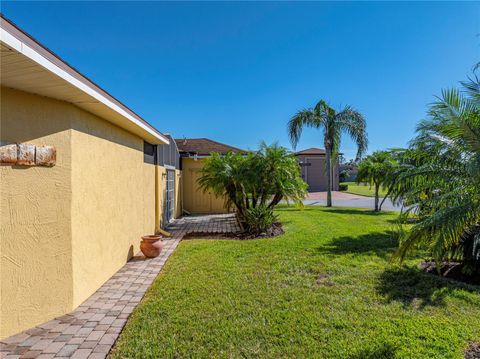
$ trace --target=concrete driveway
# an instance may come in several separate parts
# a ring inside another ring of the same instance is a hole
[[[347,193],[343,192],[333,191],[332,194],[332,202],[333,206],[342,207],[350,207],[359,208],[374,209],[374,198]],[[307,197],[303,202],[306,205],[319,205],[323,206],[326,205],[327,192],[310,192]],[[402,206],[395,205],[388,199],[386,199],[382,207],[382,210],[393,210],[400,211]]]

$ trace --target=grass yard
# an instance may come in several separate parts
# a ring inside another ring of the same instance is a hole
[[[395,216],[391,213],[375,214],[367,210],[308,207],[304,209],[282,208],[277,211],[285,225],[286,233],[278,238],[247,241],[217,240],[191,240],[182,242],[129,320],[111,354],[111,358],[371,358],[462,358],[467,342],[480,340],[480,287],[466,285],[419,272],[416,268],[420,258],[411,258],[405,267],[394,266],[388,261],[396,244],[390,233]]]
[[[342,184],[347,184],[349,189],[344,192],[365,196],[372,197],[376,196],[375,195],[375,190],[373,186],[362,184],[358,184],[355,182],[342,182]],[[384,197],[386,194],[386,190],[385,190],[381,188],[379,190],[379,197]]]

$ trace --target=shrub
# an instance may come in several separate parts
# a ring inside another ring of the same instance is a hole
[[[347,191],[348,189],[348,185],[346,184],[340,183],[339,186],[339,191]]]
[[[349,176],[350,174],[348,170],[342,170],[339,174],[339,181],[341,182],[345,182]]]
[[[202,174],[198,181],[203,191],[211,191],[218,197],[225,197],[227,206],[235,208],[240,222],[248,232],[254,232],[258,229],[249,229],[247,218],[249,209],[262,208],[273,210],[275,206],[283,200],[300,203],[306,194],[307,185],[302,179],[299,165],[295,156],[285,148],[276,145],[268,146],[263,143],[258,151],[245,154],[234,153],[230,152],[224,156],[214,153],[206,160],[202,170]]]
[[[245,211],[245,222],[248,232],[252,234],[258,235],[266,232],[272,227],[274,223],[278,221],[278,217],[274,214],[273,209],[263,206],[259,206],[261,207],[250,208]]]

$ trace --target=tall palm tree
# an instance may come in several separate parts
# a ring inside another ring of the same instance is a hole
[[[319,129],[323,131],[323,137],[326,154],[327,184],[327,206],[332,207],[331,193],[333,180],[332,165],[332,156],[334,159],[338,155],[342,133],[348,134],[357,145],[357,159],[366,151],[368,142],[366,128],[366,122],[363,115],[349,106],[344,107],[341,111],[337,111],[328,105],[324,100],[320,100],[314,108],[306,109],[297,112],[288,123],[288,133],[292,144],[295,149],[299,141],[303,128],[308,127]]]

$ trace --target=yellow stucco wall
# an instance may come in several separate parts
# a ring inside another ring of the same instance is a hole
[[[225,213],[229,211],[225,206],[225,202],[224,198],[217,197],[212,194],[203,192],[199,187],[197,180],[200,175],[200,171],[203,166],[205,159],[182,158],[182,170],[183,202],[184,209],[190,213],[194,214],[211,213]]]
[[[30,167],[0,166],[0,339],[62,314],[72,309],[73,290],[72,273],[71,213],[71,149],[70,145],[71,131],[68,125],[72,113],[70,105],[60,102],[14,90],[1,88],[0,97],[0,137],[1,141],[24,142],[40,145],[55,145],[57,149],[57,161],[55,167]]]
[[[138,250],[141,235],[153,233],[155,226],[155,166],[143,162],[143,140],[138,137],[70,104],[2,87],[0,139],[6,142],[22,142],[55,146],[57,150],[57,164],[53,167],[34,167],[0,166],[0,338],[6,337],[68,312],[77,307],[117,271]],[[160,187],[165,179],[160,175]],[[164,183],[159,192],[164,193]]]
[[[80,116],[76,116],[72,123],[72,236],[73,306],[77,306],[81,303],[116,272],[133,254],[138,252],[141,235],[153,234],[155,226],[155,170],[154,165],[143,163],[143,140],[86,112]]]

